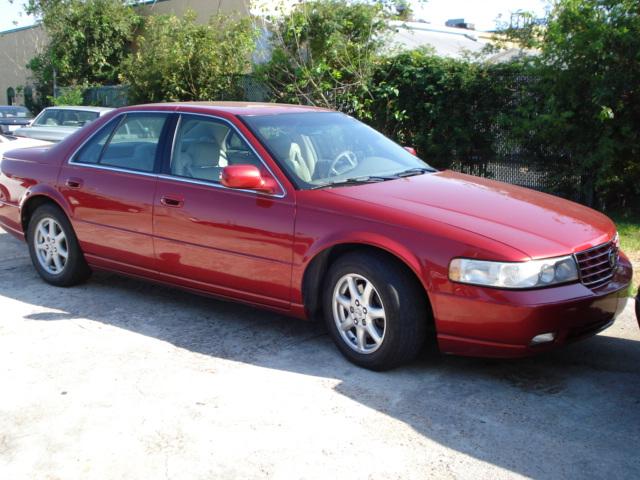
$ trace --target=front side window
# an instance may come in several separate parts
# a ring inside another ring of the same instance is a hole
[[[434,170],[424,162],[377,131],[346,115],[334,112],[310,112],[286,114],[241,117],[273,155],[283,169],[287,172],[298,188],[314,188],[358,181],[382,181]]]
[[[203,117],[190,115],[182,115],[178,124],[171,161],[171,175],[219,183],[222,170],[226,165],[249,164],[262,168],[261,162],[246,142],[225,122]]]
[[[80,151],[75,158],[73,162],[107,166],[136,171],[153,173],[158,145],[167,118],[167,114],[155,113],[132,113],[119,118],[111,122],[101,129]]]

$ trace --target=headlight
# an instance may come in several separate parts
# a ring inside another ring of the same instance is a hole
[[[577,265],[572,255],[554,258],[521,262],[498,262],[458,258],[451,261],[449,268],[449,277],[452,281],[469,284],[514,289],[543,287],[555,284],[564,283],[577,280],[578,276]]]

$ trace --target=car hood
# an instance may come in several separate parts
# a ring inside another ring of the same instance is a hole
[[[582,205],[550,195],[524,188],[490,180],[448,171],[444,171],[383,182],[331,189],[331,194],[373,204],[379,207],[381,221],[399,217],[391,211],[427,218],[487,237],[516,249],[533,258],[543,258],[568,254],[595,246],[610,240],[615,235],[615,225],[606,216]]]

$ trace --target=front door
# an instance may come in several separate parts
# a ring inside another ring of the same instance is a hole
[[[168,115],[163,113],[128,113],[115,118],[95,134],[62,169],[60,175],[61,192],[65,197],[73,212],[72,221],[85,255],[90,262],[128,270],[129,265],[150,269],[155,268],[152,234],[152,210],[157,179],[156,170],[158,146],[162,137]]]
[[[253,302],[285,308],[289,305],[294,218],[295,211],[293,201],[285,195],[284,190],[275,195],[229,189],[219,184],[220,172],[224,166],[234,164],[252,164],[258,166],[265,176],[270,174],[262,161],[235,128],[228,121],[205,116],[184,114],[179,119],[170,161],[158,181],[154,204],[153,230],[158,269],[183,285]]]

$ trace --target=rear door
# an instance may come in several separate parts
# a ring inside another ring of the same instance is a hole
[[[169,113],[136,112],[127,113],[117,117],[91,137],[62,169],[59,179],[60,190],[73,210],[73,224],[88,260],[114,268],[126,270],[131,266],[153,269],[155,264],[152,235],[152,210],[162,143],[168,124]]]

